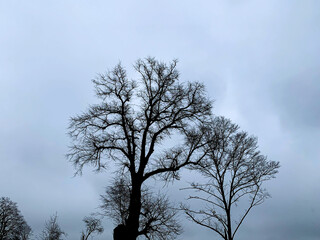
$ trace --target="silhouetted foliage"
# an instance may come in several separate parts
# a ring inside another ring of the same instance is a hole
[[[165,196],[166,195],[160,194],[155,195],[148,187],[143,187],[141,190],[141,207],[140,218],[139,235],[143,235],[148,239],[156,239],[165,240],[174,239],[177,235],[181,233],[181,227],[176,218],[177,212],[176,208],[173,207]],[[115,230],[114,235],[119,235],[124,234],[118,229],[122,229],[125,224],[127,217],[128,219],[129,211],[131,185],[128,179],[125,179],[124,176],[116,178],[111,186],[107,187],[106,194],[102,196],[102,201],[103,203],[101,207],[106,215],[113,219],[118,226],[117,230]]]
[[[89,236],[95,233],[97,234],[101,234],[104,230],[101,224],[101,220],[93,217],[85,217],[83,220],[86,226],[86,230],[82,232],[81,236],[81,240],[86,240],[90,237]]]
[[[24,218],[21,214],[17,207],[17,204],[6,197],[1,197],[0,200],[0,240],[28,240],[31,234],[31,229],[26,222]]]
[[[194,154],[200,147],[202,133],[195,129],[211,116],[211,103],[207,98],[204,91],[204,86],[198,82],[184,83],[179,83],[179,74],[176,68],[177,61],[173,61],[169,65],[159,62],[152,58],[148,58],[144,60],[138,60],[134,67],[139,76],[138,81],[128,79],[125,69],[119,64],[112,71],[100,76],[93,81],[95,85],[97,97],[101,100],[100,104],[93,105],[84,113],[71,119],[70,130],[70,135],[74,143],[68,156],[75,166],[77,173],[81,173],[85,165],[93,165],[97,171],[107,167],[107,163],[114,161],[115,165],[119,166],[119,172],[129,176],[131,186],[129,190],[130,194],[126,218],[123,223],[131,239],[135,239],[145,232],[141,232],[142,190],[146,180],[152,177],[161,177],[165,180],[179,179],[178,170],[190,164],[197,164],[203,156]],[[176,142],[169,147],[164,143],[173,136],[180,136],[181,140]]]
[[[239,127],[224,117],[216,117],[208,127],[204,137],[205,141],[209,143],[203,146],[203,151],[207,153],[206,157],[194,168],[201,173],[208,182],[202,183],[192,183],[188,189],[195,190],[197,194],[189,197],[189,199],[197,200],[205,204],[205,207],[199,210],[195,210],[185,205],[182,207],[189,218],[198,224],[208,228],[216,232],[225,240],[233,240],[237,231],[252,207],[259,205],[269,196],[266,190],[262,188],[262,183],[274,177],[278,170],[280,162],[270,161],[258,151],[257,138],[250,136],[244,131],[239,131]],[[248,206],[238,220],[234,222],[234,216],[232,216],[232,209],[237,206],[241,199],[248,201]]]
[[[56,213],[55,215],[51,216],[49,220],[45,222],[45,226],[39,238],[42,240],[60,240],[64,239],[61,237],[66,236],[66,233],[62,231],[60,226],[58,223],[58,217]]]

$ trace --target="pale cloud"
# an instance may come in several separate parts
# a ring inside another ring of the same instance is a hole
[[[320,134],[320,81],[320,28],[319,1],[277,1],[163,1],[159,2],[143,1],[93,1],[46,2],[34,1],[0,1],[0,162],[0,196],[7,196],[17,203],[35,233],[41,231],[44,221],[57,211],[62,228],[69,233],[69,239],[78,239],[82,228],[81,218],[98,209],[99,198],[110,178],[110,173],[92,174],[89,168],[82,177],[73,177],[74,170],[64,156],[68,150],[69,139],[66,134],[69,118],[85,110],[88,105],[95,102],[91,80],[98,73],[112,68],[120,60],[128,69],[129,74],[133,73],[132,64],[138,58],[150,56],[166,61],[178,58],[182,80],[203,80],[211,98],[215,99],[214,114],[227,116],[250,133],[259,137],[261,151],[273,160],[280,161],[281,167],[278,177],[267,185],[273,197],[252,211],[239,233],[239,239],[272,239],[313,240],[319,238],[320,208],[319,168],[320,151],[318,145]],[[181,239],[211,239],[216,237],[209,231],[182,220],[186,227]],[[106,232],[99,239],[112,239],[112,222],[105,219]],[[180,193],[171,197],[178,200],[184,196]]]

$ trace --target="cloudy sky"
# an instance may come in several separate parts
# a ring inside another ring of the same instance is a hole
[[[97,210],[99,197],[111,176],[110,172],[95,174],[88,167],[82,177],[73,177],[74,169],[64,156],[68,150],[69,139],[66,134],[69,118],[85,110],[88,105],[96,101],[91,80],[98,74],[112,68],[120,60],[132,73],[132,65],[136,59],[152,55],[163,62],[178,58],[182,81],[203,81],[211,98],[215,99],[214,114],[226,116],[250,133],[258,136],[260,149],[269,159],[280,161],[281,168],[277,178],[266,184],[272,198],[253,210],[238,233],[238,240],[284,240],[320,240],[320,44],[320,0],[244,0],[198,1],[180,0],[94,1],[85,0],[53,1],[11,1],[0,0],[0,196],[7,196],[17,203],[36,236],[41,230],[45,220],[54,213],[58,212],[60,225],[68,234],[68,239],[79,239],[83,217]],[[181,219],[186,227],[181,239],[216,239],[214,233]],[[104,220],[105,233],[96,239],[112,240],[112,221]]]

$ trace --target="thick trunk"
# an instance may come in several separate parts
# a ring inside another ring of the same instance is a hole
[[[125,225],[121,224],[117,226],[114,230],[114,240],[134,240],[138,237],[139,225],[139,219],[141,208],[141,184],[140,178],[137,178],[132,181],[132,191],[130,197],[129,215]]]
[[[232,240],[232,229],[231,216],[230,209],[227,209],[227,215],[228,229],[228,234],[227,232],[228,236],[228,240]]]
[[[139,178],[132,182],[132,190],[130,202],[128,219],[126,224],[128,229],[128,230],[132,236],[127,240],[134,240],[136,239],[138,235],[139,225],[139,218],[141,210],[141,182]]]

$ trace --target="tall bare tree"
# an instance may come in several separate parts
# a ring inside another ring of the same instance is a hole
[[[31,229],[26,222],[24,218],[21,214],[18,208],[16,203],[11,201],[9,198],[5,197],[1,197],[0,200],[0,240],[28,240],[31,234]]]
[[[144,60],[138,60],[134,66],[139,77],[138,81],[128,79],[125,69],[119,64],[110,72],[101,75],[93,81],[95,85],[97,97],[101,100],[100,104],[93,105],[84,113],[71,119],[70,130],[70,135],[74,143],[68,156],[80,174],[85,165],[93,165],[97,171],[107,167],[107,163],[113,161],[119,170],[129,175],[131,186],[128,213],[124,226],[129,236],[128,240],[136,239],[141,233],[140,220],[142,201],[141,195],[143,184],[152,177],[161,177],[165,180],[179,178],[178,170],[188,165],[197,163],[203,157],[198,154],[195,158],[194,152],[198,150],[201,136],[194,128],[207,120],[211,114],[211,103],[205,95],[204,86],[198,82],[184,83],[179,82],[179,74],[176,68],[177,61],[173,61],[169,65],[157,61],[153,58],[148,58]],[[165,144],[172,136],[180,136],[181,139],[170,146]]]
[[[205,183],[193,183],[187,189],[195,190],[197,194],[189,196],[189,199],[202,202],[205,207],[195,210],[185,205],[182,207],[189,218],[199,225],[209,228],[226,240],[233,240],[237,231],[252,208],[262,203],[269,195],[261,185],[266,181],[274,177],[278,170],[280,162],[268,161],[266,157],[260,154],[257,144],[257,139],[243,131],[239,131],[239,127],[224,117],[215,117],[209,127],[203,139],[209,144],[204,145],[203,149],[207,154],[206,158],[194,168],[202,174],[206,180]],[[247,202],[247,206],[241,216],[236,220],[232,213],[241,200],[241,206]]]

